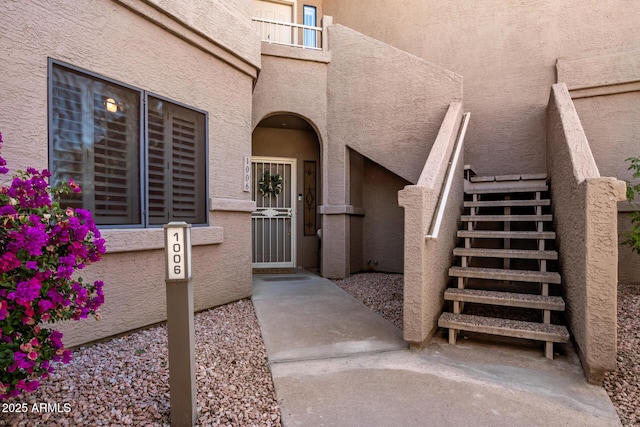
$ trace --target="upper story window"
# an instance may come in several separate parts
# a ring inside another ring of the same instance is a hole
[[[317,10],[315,6],[303,5],[303,24],[306,26],[310,26],[317,27]],[[303,45],[307,47],[318,47],[316,30],[304,29],[303,36]]]
[[[170,101],[144,91],[50,60],[49,106],[50,110],[50,167],[53,184],[73,178],[82,188],[82,193],[69,195],[63,202],[69,206],[82,207],[92,211],[97,224],[120,226],[150,226],[163,224],[170,221],[184,221],[194,224],[205,224],[207,220],[206,162],[207,148],[206,113]]]

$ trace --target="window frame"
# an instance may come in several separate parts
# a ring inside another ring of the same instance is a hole
[[[309,25],[314,27],[318,27],[317,7],[312,5],[308,5],[304,4],[303,7],[303,11],[302,15],[303,25]],[[318,36],[316,30],[303,29],[303,46],[307,47],[318,48]],[[314,23],[311,25],[306,22],[307,14],[307,10],[313,11],[313,15]]]
[[[153,228],[162,227],[162,224],[151,224],[149,217],[149,186],[147,186],[149,173],[149,140],[148,136],[149,128],[147,121],[149,105],[148,98],[151,97],[204,115],[204,183],[204,196],[203,207],[205,214],[205,223],[191,224],[194,226],[209,226],[209,220],[208,210],[209,190],[209,117],[208,112],[171,99],[153,92],[144,91],[144,105],[143,107],[145,120],[143,129],[144,137],[144,151],[143,149],[144,161],[145,191],[144,195],[145,202],[144,206],[145,208],[143,216],[146,222],[146,228]]]
[[[209,113],[205,111],[156,93],[139,88],[74,65],[49,57],[47,67],[47,80],[48,84],[47,91],[48,159],[48,168],[54,174],[54,138],[53,71],[54,67],[59,67],[75,73],[138,93],[140,105],[138,117],[139,123],[139,196],[140,222],[128,224],[109,224],[99,225],[100,228],[109,229],[132,229],[161,228],[163,224],[151,224],[149,216],[149,191],[148,178],[149,174],[148,151],[149,147],[148,140],[148,98],[152,97],[203,115],[204,123],[204,133],[203,137],[204,151],[204,195],[203,208],[205,223],[191,224],[195,227],[204,227],[209,226],[209,211],[208,207],[209,193]]]

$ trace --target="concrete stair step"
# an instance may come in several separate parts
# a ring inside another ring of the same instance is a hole
[[[469,186],[464,189],[465,193],[470,194],[486,194],[509,193],[536,192],[545,192],[549,190],[547,185],[533,184],[531,185],[515,187],[505,185],[481,186]],[[503,183],[494,183],[497,184],[505,184]]]
[[[559,311],[565,311],[565,302],[561,297],[555,296],[547,296],[507,292],[489,291],[483,290],[450,288],[445,291],[444,296],[445,300],[494,305],[537,309]]]
[[[522,174],[508,175],[486,176],[479,176],[477,175],[470,178],[470,182],[482,182],[505,181],[533,180],[546,180],[548,174],[544,173],[539,173],[535,174]]]
[[[456,267],[449,268],[449,275],[456,277],[510,281],[541,283],[557,284],[561,284],[561,276],[556,272],[544,272],[528,270],[516,270],[472,267]]]
[[[538,179],[536,180],[508,180],[481,182],[472,182],[466,181],[464,184],[464,189],[465,193],[470,194],[511,193],[534,192],[544,192],[548,190],[548,186],[545,179]]]
[[[554,251],[524,250],[514,249],[496,249],[474,248],[455,248],[452,253],[456,256],[480,257],[491,258],[510,258],[523,259],[554,260],[558,260],[558,253]]]
[[[521,207],[550,206],[550,199],[530,200],[515,200],[511,199],[509,200],[499,200],[491,201],[493,200],[477,201],[464,201],[464,207]]]
[[[474,221],[475,222],[520,222],[524,221],[543,222],[548,222],[552,221],[552,214],[546,214],[544,215],[462,215],[460,219],[464,222]]]
[[[556,239],[556,233],[551,231],[536,232],[534,231],[503,231],[481,230],[476,230],[472,231],[466,230],[459,230],[456,236],[463,238],[490,238],[503,239],[507,238],[514,239]]]
[[[492,318],[461,314],[443,313],[438,320],[438,326],[445,328],[490,334],[511,337],[529,339],[548,342],[566,343],[569,339],[569,333],[564,326],[558,325],[519,321],[507,319]]]

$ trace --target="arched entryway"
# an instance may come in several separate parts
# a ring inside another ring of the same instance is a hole
[[[285,267],[300,267],[313,271],[320,270],[320,243],[318,232],[321,226],[317,208],[320,204],[321,190],[321,150],[318,135],[312,124],[301,116],[289,113],[280,113],[265,117],[254,129],[252,137],[252,198],[256,201],[257,209],[252,216],[252,261],[254,268]]]

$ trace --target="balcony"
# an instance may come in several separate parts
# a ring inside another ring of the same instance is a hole
[[[326,27],[331,24],[331,17],[325,16],[322,20],[322,27],[318,27],[288,22],[257,18],[252,19],[257,33],[260,37],[262,42],[312,50],[327,50],[326,31]]]

